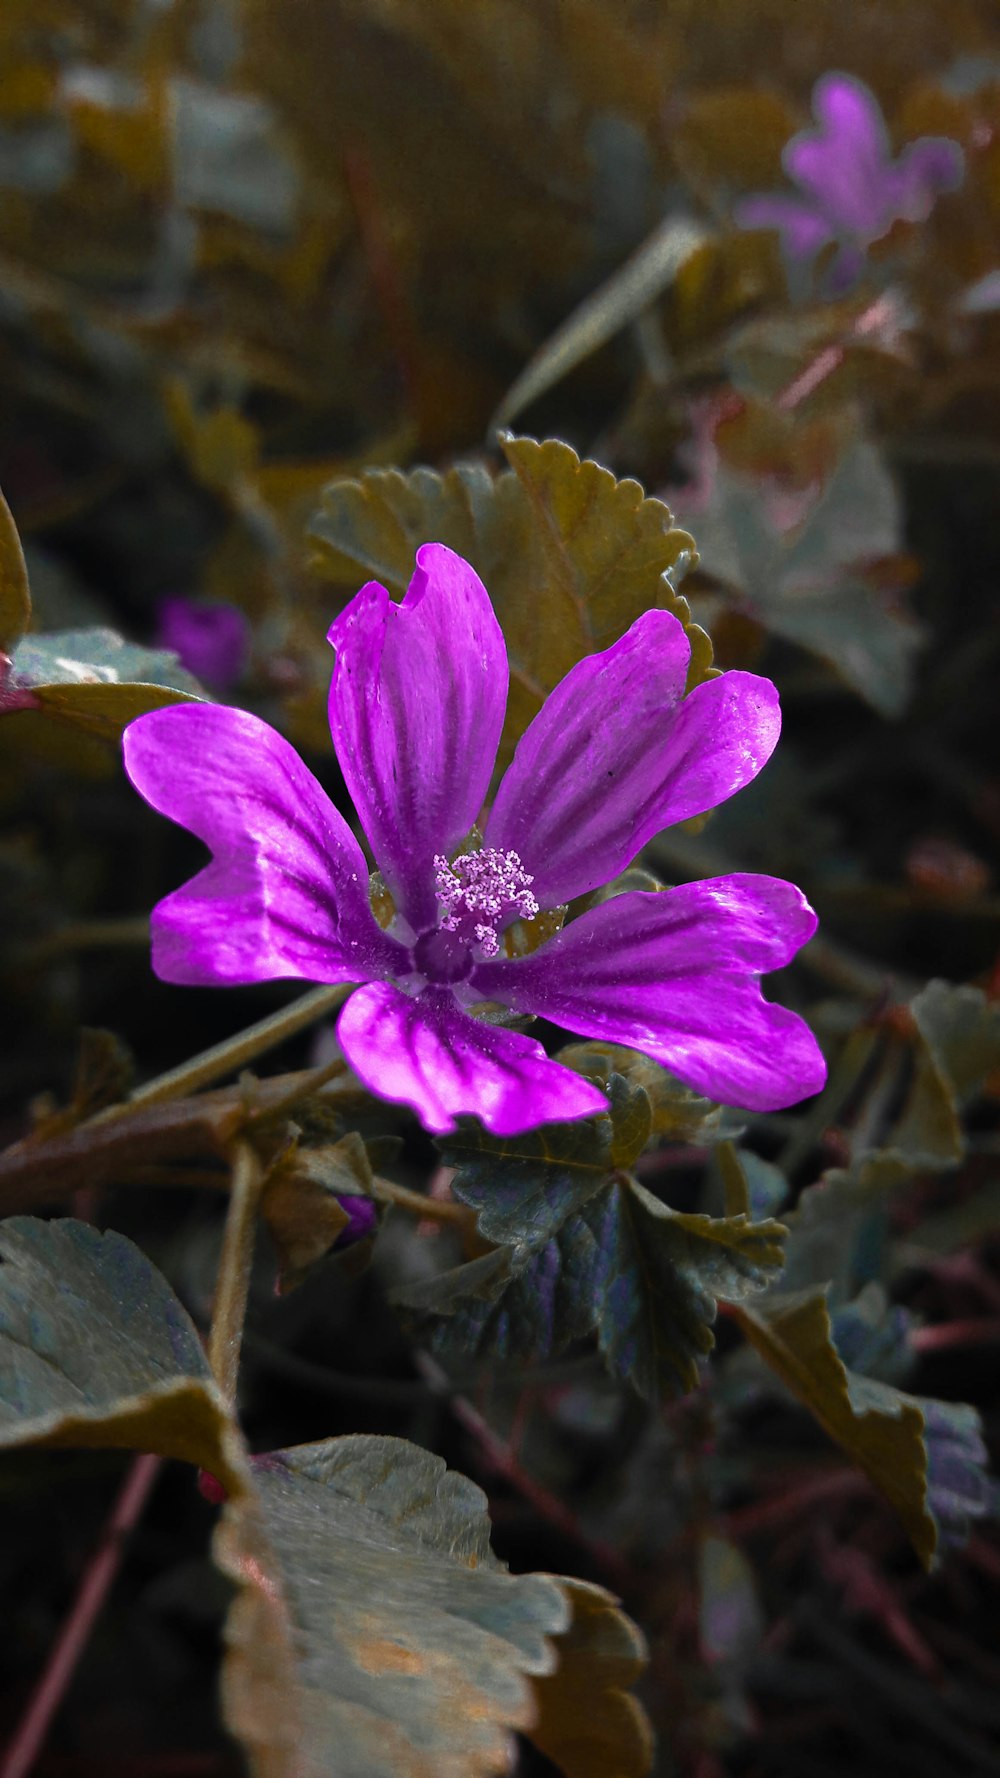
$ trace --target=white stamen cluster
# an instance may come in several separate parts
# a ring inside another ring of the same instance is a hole
[[[529,887],[534,879],[523,867],[518,852],[485,848],[479,851],[458,855],[451,863],[441,854],[435,856],[435,891],[444,912],[439,924],[442,930],[459,934],[471,944],[476,943],[486,958],[497,956],[499,949],[498,927],[513,916],[529,920],[538,914],[539,906]]]

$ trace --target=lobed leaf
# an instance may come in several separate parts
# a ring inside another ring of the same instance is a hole
[[[710,676],[712,647],[675,588],[695,559],[692,538],[674,527],[669,509],[631,480],[621,480],[560,441],[505,437],[501,441],[510,468],[493,478],[481,465],[460,464],[443,476],[429,469],[369,471],[359,478],[335,482],[326,489],[310,533],[320,549],[315,565],[352,594],[364,579],[376,578],[401,597],[411,577],[416,549],[425,540],[443,541],[471,562],[487,586],[506,639],[511,671],[511,688],[499,760],[505,766],[518,739],[553,688],[579,659],[612,645],[646,609],[669,609],[686,628],[692,648],[689,686]]]
[[[570,1625],[557,1641],[559,1664],[555,1671],[530,1680],[540,1715],[527,1736],[569,1778],[640,1778],[652,1766],[653,1750],[649,1721],[629,1689],[644,1671],[647,1657],[642,1635],[602,1588],[579,1580],[559,1580],[573,1612]]]
[[[849,444],[823,487],[794,526],[769,513],[767,485],[715,464],[708,505],[691,513],[705,574],[744,594],[751,614],[769,631],[822,657],[873,707],[888,718],[900,714],[911,692],[916,654],[923,642],[922,630],[900,609],[883,596],[865,573],[871,560],[894,554],[900,547],[901,525],[896,489],[877,450],[865,442]]]
[[[437,1353],[487,1354],[536,1362],[560,1353],[574,1341],[594,1334],[609,1368],[646,1397],[688,1391],[699,1382],[698,1360],[712,1348],[718,1299],[737,1302],[770,1284],[782,1263],[784,1227],[771,1220],[754,1222],[745,1213],[722,1218],[672,1211],[627,1175],[606,1181],[563,1221],[552,1238],[533,1248],[503,1248],[438,1277],[408,1285],[398,1299],[420,1318],[423,1335]]]
[[[0,1224],[0,1445],[35,1444],[76,1447],[141,1449],[181,1459],[209,1470],[234,1493],[246,1489],[246,1469],[240,1437],[210,1372],[197,1331],[165,1280],[130,1240],[71,1219],[49,1222],[18,1216]]]
[[[485,1498],[474,1484],[446,1468],[441,1459],[395,1438],[353,1436],[272,1454],[255,1468],[257,1499],[229,1504],[217,1533],[216,1560],[240,1589],[231,1612],[223,1693],[226,1721],[247,1749],[254,1778],[418,1778],[470,1778],[506,1770],[512,1729],[530,1730],[536,1710],[527,1676],[551,1673],[557,1659],[548,1638],[568,1628],[571,1610],[559,1582],[544,1576],[511,1577],[491,1553]]]
[[[486,1241],[530,1251],[551,1238],[571,1215],[603,1184],[610,1166],[615,1133],[614,1112],[606,1116],[542,1126],[513,1137],[494,1137],[475,1119],[460,1119],[458,1131],[438,1142],[444,1161],[457,1169],[452,1182],[452,1194],[477,1212],[478,1231]],[[618,1077],[615,1092],[616,1110],[621,1111],[627,1084]]]
[[[928,1503],[928,1460],[924,1437],[924,1415],[916,1399],[875,1380],[852,1375],[843,1364],[833,1342],[825,1290],[809,1290],[787,1295],[774,1295],[756,1309],[738,1305],[731,1313],[762,1358],[860,1468],[897,1513],[925,1568],[932,1565],[938,1543],[938,1528]]]
[[[1000,1004],[987,998],[983,990],[969,985],[957,985],[933,978],[910,1002],[910,1010],[939,1075],[960,1103],[974,1096],[991,1073],[1000,1066]]]
[[[590,1694],[600,1735],[621,1748],[624,1778],[648,1767],[649,1730],[639,1706],[623,1693],[644,1664],[641,1637],[605,1592],[548,1576],[512,1577],[492,1553],[485,1496],[440,1459],[396,1438],[350,1437],[248,1460],[238,1429],[211,1376],[197,1331],[165,1281],[129,1240],[71,1220],[48,1223],[24,1216],[0,1224],[0,1444],[146,1449],[207,1468],[231,1496],[217,1536],[217,1560],[239,1589],[230,1615],[224,1697],[227,1719],[261,1778],[386,1777],[409,1773],[469,1778],[506,1770],[511,1731],[539,1732],[560,1758],[569,1701]],[[572,1778],[590,1775],[582,1751],[568,1746],[563,1770]],[[529,1681],[551,1675],[553,1683],[536,1698]],[[564,1653],[549,1640],[569,1630]]]
[[[641,1088],[649,1104],[649,1136],[687,1144],[708,1145],[726,1141],[739,1134],[745,1122],[745,1116],[717,1104],[694,1091],[663,1066],[641,1052],[623,1046],[596,1040],[565,1045],[554,1058],[593,1079],[604,1081],[616,1073],[633,1088]],[[629,1165],[634,1153],[627,1161],[616,1158],[616,1165]]]
[[[11,656],[11,681],[19,691],[31,694],[33,708],[106,741],[117,741],[124,726],[140,714],[167,704],[205,696],[197,682],[181,667],[174,654],[127,643],[113,630],[100,627],[24,637]]]

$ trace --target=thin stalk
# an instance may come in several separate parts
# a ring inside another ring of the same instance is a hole
[[[228,1073],[236,1072],[258,1057],[338,1008],[352,991],[355,984],[349,983],[316,988],[279,1010],[136,1089],[123,1103],[98,1114],[92,1123],[113,1121],[138,1105],[147,1105],[179,1098],[198,1091]]]
[[[373,1195],[382,1202],[394,1205],[421,1219],[456,1225],[469,1226],[474,1219],[472,1211],[467,1207],[450,1199],[446,1200],[437,1199],[377,1176],[373,1183]]]
[[[24,1778],[32,1770],[115,1578],[123,1556],[126,1539],[140,1519],[162,1463],[161,1457],[146,1453],[134,1457],[98,1544],[87,1566],[80,1587],[25,1712],[8,1745],[0,1766],[0,1778]]]
[[[269,1122],[280,1116],[300,1102],[318,1092],[320,1088],[347,1072],[348,1065],[342,1057],[336,1057],[304,1076],[296,1075],[296,1082],[283,1097],[274,1100],[248,1118],[248,1128],[266,1118]]]
[[[256,1152],[247,1142],[234,1143],[230,1194],[208,1343],[209,1366],[228,1404],[234,1403],[256,1230],[258,1208],[265,1174]]]

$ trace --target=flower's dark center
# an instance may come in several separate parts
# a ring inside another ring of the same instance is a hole
[[[478,851],[458,855],[451,863],[440,853],[434,860],[436,869],[435,890],[441,909],[438,938],[453,934],[467,948],[477,947],[485,958],[498,955],[500,930],[514,918],[533,919],[539,912],[538,902],[529,887],[534,878],[524,870],[517,852],[484,848]]]
[[[412,952],[414,966],[427,981],[444,985],[456,983],[465,979],[471,971],[473,963],[472,951],[463,938],[452,932],[440,928],[424,934],[417,939]]]

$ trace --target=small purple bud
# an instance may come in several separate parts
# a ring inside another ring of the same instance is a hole
[[[363,1195],[349,1194],[337,1194],[337,1202],[350,1219],[336,1240],[333,1251],[339,1252],[363,1239],[374,1232],[377,1225],[377,1209],[373,1200]]]
[[[225,690],[241,677],[248,657],[250,636],[248,623],[243,613],[234,606],[223,602],[200,603],[180,595],[160,600],[155,645],[176,653],[184,668],[213,689]]]

